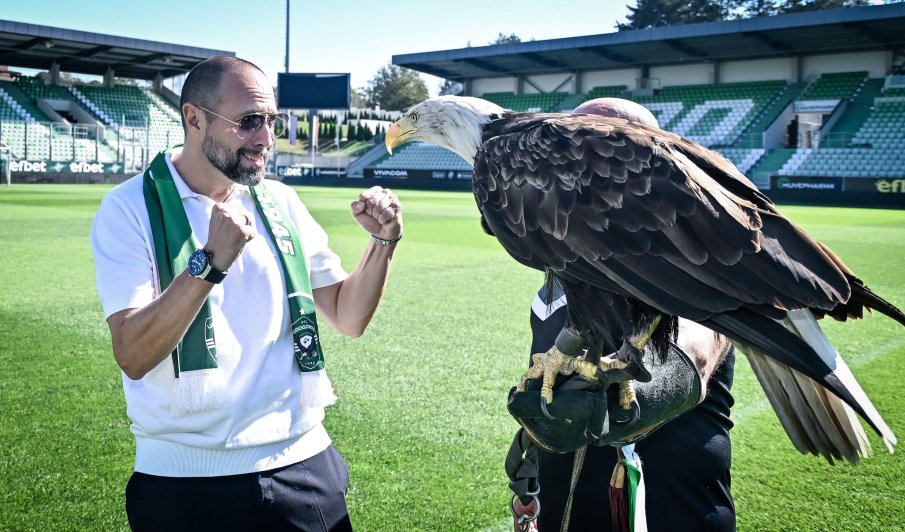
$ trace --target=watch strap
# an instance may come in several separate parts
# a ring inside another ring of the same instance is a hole
[[[201,278],[204,280],[210,282],[214,284],[219,284],[226,277],[227,271],[221,271],[213,267],[210,261],[210,254],[209,256],[208,267],[205,274]]]

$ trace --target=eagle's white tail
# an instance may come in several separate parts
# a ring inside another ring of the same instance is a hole
[[[861,456],[869,456],[870,448],[866,435],[854,411],[839,398],[817,382],[801,373],[772,359],[748,345],[736,343],[738,348],[746,354],[753,370],[786,432],[798,450],[803,453],[820,454],[830,461],[843,458],[857,464]],[[877,427],[890,453],[897,440],[818,324],[812,313],[805,309],[788,312],[788,317],[782,322],[790,331],[800,337],[816,351]]]

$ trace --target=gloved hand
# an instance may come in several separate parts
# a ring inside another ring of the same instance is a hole
[[[703,400],[704,394],[700,375],[693,361],[672,343],[665,363],[660,364],[649,349],[644,352],[643,359],[652,376],[650,382],[632,382],[640,409],[640,418],[628,423],[617,422],[628,417],[619,403],[619,385],[615,384],[605,389],[600,384],[573,376],[554,387],[554,401],[546,406],[552,419],[547,417],[541,409],[540,379],[529,380],[524,391],[518,393],[514,387],[509,393],[508,404],[509,412],[522,426],[535,443],[548,451],[571,452],[587,445],[602,445],[621,446],[638,441],[666,422],[691,409]]]

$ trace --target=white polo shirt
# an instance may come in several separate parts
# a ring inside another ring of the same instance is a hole
[[[322,425],[325,409],[301,407],[301,374],[294,357],[285,279],[277,251],[247,188],[238,186],[226,203],[241,207],[251,215],[258,233],[246,246],[222,283],[214,286],[209,296],[217,345],[218,363],[229,392],[223,407],[213,411],[175,417],[170,414],[170,401],[175,379],[172,360],[169,356],[140,380],[132,380],[123,373],[123,383],[131,429],[136,438],[136,471],[163,476],[217,476],[262,471],[288,465],[313,456],[327,447],[331,441]],[[142,308],[160,294],[151,229],[143,194],[142,174],[119,185],[104,197],[94,221],[90,238],[95,258],[97,286],[105,316],[130,308]],[[266,181],[269,190],[296,226],[306,257],[313,289],[338,283],[346,277],[338,256],[329,249],[327,235],[309,213],[293,190],[277,181]],[[213,200],[191,191],[173,166],[169,153],[166,160],[196,239],[202,246],[207,240]]]

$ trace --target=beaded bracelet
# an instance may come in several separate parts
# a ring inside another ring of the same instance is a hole
[[[403,234],[401,232],[396,238],[392,239],[383,239],[375,235],[371,234],[373,240],[374,240],[381,245],[386,245],[393,244],[399,242],[402,238]]]

